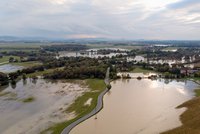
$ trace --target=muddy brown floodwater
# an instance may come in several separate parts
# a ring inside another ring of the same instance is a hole
[[[194,96],[193,91],[198,85],[191,81],[177,81],[175,80],[171,81],[162,79],[153,81],[146,79],[141,80],[132,79],[128,80],[117,80],[112,82],[112,89],[104,97],[104,108],[97,115],[97,120],[94,116],[75,127],[69,134],[157,134],[164,131],[180,126],[181,124],[179,117],[186,109],[176,109],[177,106],[190,99]]]

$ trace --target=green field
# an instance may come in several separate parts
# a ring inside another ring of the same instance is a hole
[[[66,109],[66,111],[67,113],[74,112],[76,113],[76,117],[74,119],[64,122],[56,124],[53,126],[42,132],[40,133],[43,134],[48,134],[46,133],[51,132],[53,134],[60,134],[65,127],[66,127],[73,122],[90,112],[94,109],[97,103],[97,99],[99,95],[106,87],[104,80],[96,79],[88,79],[87,81],[86,79],[86,84],[90,89],[90,91],[86,92],[81,96],[76,99],[74,103],[70,105],[68,109]],[[92,101],[90,106],[83,104],[90,98],[92,98]]]
[[[3,52],[8,51],[6,52],[15,51],[36,51],[40,50],[40,45],[41,45],[43,44],[31,43],[0,43],[0,52]]]
[[[145,73],[143,74],[152,73],[156,71],[144,69],[140,67],[136,67],[130,72],[135,73]]]
[[[87,45],[90,49],[97,48],[118,48],[131,50],[136,49],[140,49],[144,46],[136,45],[121,45],[117,46],[119,45],[107,44],[87,44]]]
[[[29,77],[40,76],[50,73],[51,73],[56,70],[62,70],[63,68],[64,67],[59,67],[61,68],[49,69],[42,71],[40,71],[26,75]]]
[[[18,66],[29,67],[36,66],[37,65],[41,65],[42,63],[38,61],[31,61],[29,62],[22,62],[10,63],[10,64]]]
[[[163,49],[161,50],[163,51],[173,51],[178,49],[178,47],[167,47]]]
[[[0,58],[0,64],[5,62],[9,62],[9,58],[12,57],[15,59],[20,60],[20,57],[16,56],[2,56],[4,57]]]

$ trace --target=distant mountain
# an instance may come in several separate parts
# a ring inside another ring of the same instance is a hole
[[[0,36],[0,41],[7,41],[18,40],[19,38],[18,37],[10,36]]]
[[[57,42],[66,43],[73,43],[86,44],[90,43],[101,44],[120,44],[121,42],[121,45],[126,44],[124,45],[131,44],[147,45],[164,44],[171,45],[194,46],[200,46],[200,41],[198,40],[150,40],[140,39],[136,40],[126,39],[118,39],[100,38],[85,38],[75,39],[71,38],[66,39],[62,38],[56,38],[38,37],[26,37],[8,36],[0,36],[0,42],[26,42],[24,43],[31,42],[35,43],[40,42],[46,42],[46,43],[50,42],[54,42],[59,43]]]
[[[81,39],[83,38],[77,39],[77,38],[75,39],[71,38],[67,39],[59,38],[54,38],[38,37],[24,37],[8,36],[0,36],[0,42],[91,42],[98,41],[96,42],[101,41],[99,42],[104,41],[111,41],[111,39],[99,38],[89,38]]]
[[[33,41],[33,42],[37,41],[38,42],[51,40],[49,38],[39,37],[23,37],[9,36],[0,36],[0,42],[19,42],[23,41],[21,42],[26,41],[31,41],[29,42]]]

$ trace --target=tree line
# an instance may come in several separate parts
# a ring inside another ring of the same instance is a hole
[[[106,58],[92,59],[94,58],[84,57],[61,57],[63,58],[56,59],[52,59],[52,61],[45,62],[41,65],[39,65],[22,69],[8,74],[0,73],[0,83],[1,85],[5,85],[9,83],[9,81],[14,84],[17,78],[21,76],[24,79],[26,79],[26,75],[29,74],[46,70],[47,69],[55,69],[55,71],[45,74],[44,77],[46,79],[78,79],[95,78],[104,79],[107,68],[110,66],[111,70],[110,68],[111,73],[110,74],[111,78],[116,78],[117,74],[117,72],[115,68],[109,64]],[[57,69],[55,68],[63,67],[63,69]]]

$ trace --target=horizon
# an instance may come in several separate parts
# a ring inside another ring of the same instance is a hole
[[[153,41],[164,42],[171,41],[180,42],[184,41],[191,42],[189,41],[194,42],[192,41],[199,42],[200,40],[200,39],[192,39],[194,40],[186,39],[133,39],[117,38],[102,38],[104,37],[100,38],[50,38],[46,37],[30,36],[0,36],[0,43],[3,42],[15,42],[32,41],[39,42],[46,41],[50,41],[48,42],[54,41],[52,42],[59,41],[63,42],[74,41],[104,41],[114,41],[125,42],[129,41],[134,42],[138,42],[149,41],[149,42]]]

